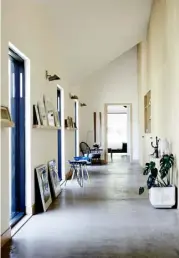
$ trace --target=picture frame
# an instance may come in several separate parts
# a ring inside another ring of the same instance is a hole
[[[70,117],[67,117],[67,127],[70,128],[71,126],[71,122]]]
[[[49,126],[53,126],[54,127],[55,126],[55,122],[54,113],[53,111],[47,111],[47,116],[48,124]]]
[[[55,111],[54,113],[55,125],[56,127],[60,127],[61,125],[59,117],[58,111]]]
[[[53,195],[55,197],[56,197],[61,193],[61,189],[60,180],[58,174],[58,172],[56,164],[56,160],[55,159],[48,161],[48,166],[49,176],[51,184]]]
[[[44,211],[48,211],[47,210],[52,202],[52,198],[51,195],[49,182],[48,177],[48,172],[47,165],[43,164],[35,168],[37,176],[38,183],[39,187],[40,193],[43,209]]]
[[[36,125],[41,125],[41,123],[39,113],[37,106],[38,105],[33,105],[33,124]]]
[[[41,125],[46,126],[48,125],[46,112],[45,107],[43,102],[39,101],[38,100],[37,105],[39,113],[39,114]]]
[[[70,126],[72,129],[74,125],[73,124],[73,119],[74,118],[70,117]]]
[[[47,122],[49,126],[55,126],[55,122],[54,111],[54,107],[52,103],[49,98],[47,98],[44,94],[43,96],[43,100],[46,114],[47,118]]]
[[[11,116],[9,110],[10,109],[6,106],[2,106],[0,107],[1,109],[1,118],[0,116],[1,120],[12,122]]]
[[[64,124],[65,124],[65,128],[69,127],[68,126],[68,119],[65,119]]]

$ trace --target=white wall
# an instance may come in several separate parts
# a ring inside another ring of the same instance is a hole
[[[151,136],[153,137],[157,136],[160,138],[167,138],[171,145],[171,150],[175,156],[176,162],[173,173],[173,182],[175,185],[179,185],[178,167],[179,153],[179,114],[178,110],[179,88],[179,36],[178,32],[179,16],[179,0],[155,0],[153,4],[148,33],[146,41],[141,43],[139,47],[139,105],[141,111],[139,115],[140,121],[140,136],[145,135],[144,143],[140,143],[141,148],[140,153],[145,153],[144,157],[140,157],[141,164],[147,161],[147,156],[149,153],[149,147],[150,143],[149,139],[149,135],[144,134],[143,107],[143,100],[144,96],[149,89],[151,90],[151,102],[152,112],[151,116],[152,128]]]
[[[64,89],[65,95],[65,116],[74,116],[74,102],[69,99],[69,92],[71,91],[68,83],[63,80],[63,75],[60,72],[60,68],[59,61],[60,57],[56,57],[56,49],[58,48],[58,44],[55,38],[55,34],[52,35],[53,30],[46,15],[47,11],[44,6],[37,3],[37,1],[26,1],[20,0],[16,1],[6,0],[2,0],[2,14],[1,27],[2,31],[1,46],[1,72],[2,76],[1,81],[1,104],[5,105],[9,105],[8,72],[8,45],[9,41],[13,44],[30,59],[30,110],[32,111],[32,105],[37,103],[38,100],[42,100],[43,94],[46,94],[53,102],[54,106],[56,106],[56,92],[57,88],[56,83],[50,83],[45,80],[45,70],[47,69],[51,73],[57,73],[62,79],[59,83]],[[34,169],[37,165],[42,164],[53,158],[57,158],[57,131],[44,131],[32,129],[32,123],[29,126],[31,141],[31,149],[29,157],[29,162],[31,165],[30,178],[29,183],[31,192],[28,201],[27,205],[31,207],[34,203]],[[8,229],[9,225],[9,174],[10,170],[9,163],[9,129],[2,129],[1,132],[1,212],[1,233]],[[66,161],[74,155],[74,132],[65,131],[65,159]],[[68,171],[68,164],[65,169]],[[32,120],[32,112],[31,113],[31,122]]]
[[[93,112],[98,112],[97,116],[99,116],[99,112],[102,112],[103,134],[103,148],[104,146],[104,103],[132,103],[132,124],[133,154],[133,159],[137,160],[139,156],[138,149],[138,102],[137,79],[137,48],[135,47],[130,50],[108,65],[101,70],[93,74],[80,85],[80,97],[83,102],[87,103],[87,107],[81,108],[80,119],[80,140],[87,141],[87,132],[88,134],[88,142],[91,146],[93,143]]]

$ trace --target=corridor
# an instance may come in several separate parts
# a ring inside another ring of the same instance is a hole
[[[86,182],[84,189],[79,187],[76,181],[72,182],[68,181],[67,185],[63,189],[61,194],[46,213],[40,214],[32,217],[20,231],[14,236],[9,257],[8,252],[8,246],[3,252],[2,257],[37,258],[68,258],[72,257],[81,258],[89,258],[136,257],[159,257],[164,258],[179,257],[179,213],[175,210],[157,210],[152,208],[148,200],[147,194],[142,196],[138,196],[138,187],[145,182],[145,178],[141,173],[141,169],[136,163],[130,164],[126,159],[122,159],[118,162],[112,163],[107,166],[97,166],[89,169],[90,173],[90,182]]]

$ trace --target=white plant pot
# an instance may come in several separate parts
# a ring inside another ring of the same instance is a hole
[[[151,203],[153,207],[158,208],[171,208],[175,205],[176,201],[176,191],[175,186],[170,186],[172,187],[152,187],[149,191],[149,197],[150,203]]]

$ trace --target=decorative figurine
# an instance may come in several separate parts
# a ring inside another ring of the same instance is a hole
[[[160,139],[158,139],[157,135],[156,137],[156,145],[155,147],[152,141],[151,144],[151,145],[154,149],[154,153],[151,155],[154,155],[155,158],[159,158],[159,143]]]

